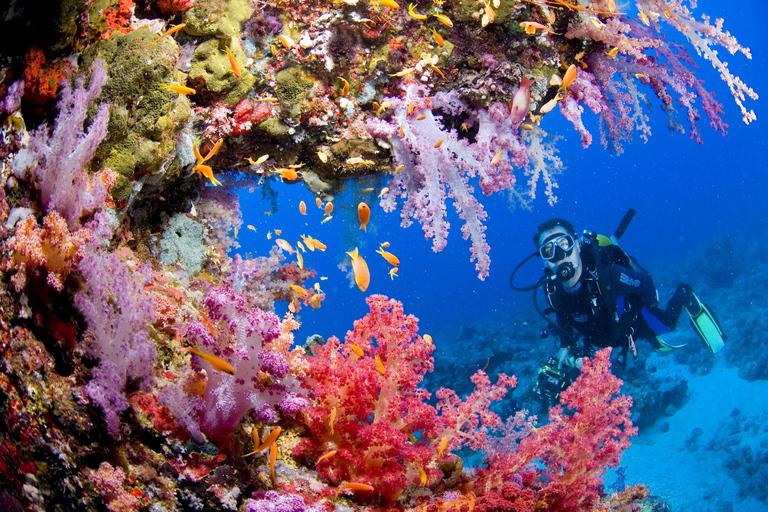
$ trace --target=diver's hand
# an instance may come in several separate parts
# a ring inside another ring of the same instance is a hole
[[[558,370],[562,369],[563,365],[567,362],[570,356],[570,351],[568,347],[564,347],[559,350],[557,354],[558,366]]]

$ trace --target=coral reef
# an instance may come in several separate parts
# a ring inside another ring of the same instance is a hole
[[[745,103],[757,95],[729,71],[714,47],[750,55],[716,22],[695,19],[686,5],[637,0],[635,16],[617,11],[613,1],[595,0],[589,8],[568,0],[521,2],[449,0],[400,8],[393,2],[308,2],[72,0],[59,4],[49,35],[0,50],[0,159],[0,406],[0,505],[25,510],[241,509],[252,510],[410,509],[415,510],[634,510],[647,492],[640,486],[607,494],[601,486],[605,467],[616,466],[633,433],[628,399],[609,370],[609,352],[599,352],[538,429],[530,416],[495,412],[517,380],[494,367],[495,384],[484,370],[430,394],[422,384],[435,365],[434,347],[399,301],[375,294],[367,298],[369,310],[345,336],[305,347],[293,346],[299,310],[324,305],[319,277],[285,239],[266,256],[231,255],[242,220],[235,189],[248,186],[272,199],[283,183],[305,183],[331,218],[332,198],[352,178],[375,177],[388,182],[375,209],[400,210],[404,226],[417,219],[436,252],[447,246],[448,203],[454,203],[481,280],[491,271],[482,197],[510,189],[519,198],[533,198],[541,186],[552,203],[563,163],[542,126],[557,105],[588,146],[593,138],[582,118],[586,108],[600,117],[603,144],[617,152],[636,130],[644,138],[650,133],[643,89],[656,95],[676,128],[698,140],[701,108],[715,130],[725,131],[721,106],[696,78],[686,50],[664,39],[665,24],[679,31],[724,76],[747,123],[755,118]],[[7,13],[9,21],[39,32],[50,14],[27,9]],[[326,245],[303,237],[303,243],[324,251]],[[675,106],[681,107],[687,126],[676,120]],[[286,264],[283,251],[297,256]]]

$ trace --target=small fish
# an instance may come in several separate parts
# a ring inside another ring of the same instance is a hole
[[[344,85],[343,86],[341,91],[340,94],[342,97],[346,97],[349,94],[350,86],[349,82],[345,79],[341,77],[337,78],[342,81]]]
[[[380,246],[386,248],[390,247],[390,243],[387,241],[386,241],[382,243],[381,242]]]
[[[292,313],[296,313],[297,311],[296,303],[293,301],[291,301],[288,306],[289,311]]]
[[[195,89],[181,85],[177,84],[162,84],[162,83],[158,85],[164,89],[172,90],[180,94],[187,95],[192,95],[196,94]]]
[[[432,335],[426,334],[421,338],[428,344],[431,345],[433,344],[433,340],[431,336]]]
[[[419,471],[420,477],[420,483],[422,486],[426,486],[428,482],[428,478],[427,474],[420,465],[417,465]]]
[[[270,155],[266,154],[261,156],[256,160],[252,160],[249,156],[248,161],[251,165],[259,165],[263,163],[267,160],[268,160],[269,156]]]
[[[252,225],[251,224],[247,225],[247,228],[250,229],[255,232],[257,231],[255,227]]]
[[[384,187],[380,192],[378,196],[378,198],[380,198],[387,194],[388,191],[389,193],[389,187]]]
[[[380,115],[389,108],[391,107],[391,102],[389,101],[385,101],[377,107],[377,115]]]
[[[536,30],[549,30],[549,27],[540,23],[531,21],[524,21],[518,25],[525,30],[526,34],[530,35],[534,35],[536,32]]]
[[[644,11],[640,10],[638,16],[642,23],[646,26],[650,26],[650,19],[647,14]]]
[[[431,31],[435,40],[438,45],[438,46],[443,47],[445,42],[443,37],[433,28],[432,27]]]
[[[392,267],[389,272],[389,275],[392,281],[393,280],[395,279],[393,278],[397,276],[398,268],[399,267]]]
[[[501,159],[503,153],[503,149],[499,149],[495,155],[493,157],[491,161],[491,165],[498,165]]]
[[[563,78],[563,82],[562,87],[564,89],[568,87],[572,84],[576,77],[578,69],[573,63],[568,68]]]
[[[322,199],[320,197],[316,197],[316,204],[318,208],[322,208],[323,206]]]
[[[203,164],[199,164],[192,168],[192,171],[201,174],[210,180],[211,184],[215,186],[220,186],[223,184],[213,176],[213,172],[211,167]]]
[[[428,18],[426,15],[423,15],[417,12],[416,13],[415,7],[416,8],[415,4],[411,3],[410,3],[408,7],[408,14],[415,19],[420,20],[424,20]]]
[[[266,236],[267,239],[270,240],[271,240],[272,236],[272,233],[270,232],[268,232]]]
[[[358,156],[356,157],[349,158],[345,161],[347,165],[363,165],[370,166],[375,164],[375,162],[371,160],[364,159]]]
[[[447,16],[443,14],[435,14],[434,16],[442,23],[447,26],[449,27],[453,27],[453,23],[451,19]]]
[[[269,461],[270,474],[272,479],[273,485],[277,485],[276,481],[275,466],[276,461],[277,457],[277,452],[278,452],[276,443],[272,443],[270,446]]]
[[[283,239],[276,239],[275,242],[281,249],[289,253],[289,254],[293,254],[294,250],[289,242]]]
[[[301,253],[302,252],[297,251],[296,253],[297,257],[297,264],[300,269],[304,269],[304,266],[303,257]]]
[[[297,241],[296,245],[301,251],[302,252],[306,253],[307,251],[301,241]]]
[[[290,48],[294,46],[296,44],[295,43],[291,37],[287,35],[282,34],[276,37],[286,48]]]
[[[317,465],[324,460],[326,460],[333,456],[337,453],[337,450],[331,450],[319,457],[315,464],[316,465]]]
[[[393,0],[380,0],[381,3],[385,6],[391,9],[399,9],[400,7],[398,3]]]
[[[357,208],[358,218],[360,222],[360,227],[363,231],[367,232],[367,224],[370,218],[371,211],[369,206],[364,202],[360,202]]]
[[[393,74],[388,75],[394,77],[402,77],[412,73],[416,71],[417,67],[410,67]]]
[[[172,27],[165,32],[152,43],[153,44],[165,37],[168,36],[172,35],[178,32],[183,29],[186,25],[186,23],[182,23]]]
[[[481,20],[481,27],[485,27],[489,24],[494,22],[495,18],[495,13],[488,3],[486,3]]]
[[[404,126],[401,124],[399,127],[398,135],[400,138],[404,137]]]
[[[366,484],[360,483],[348,483],[339,487],[336,494],[337,498],[344,490],[359,491],[366,491],[370,492],[374,491],[374,487]]]
[[[375,355],[375,365],[377,372],[381,374],[383,376],[386,372],[386,368],[378,355]]]
[[[299,210],[301,215],[306,215],[307,211],[306,203],[302,200],[299,204]]]
[[[369,188],[362,189],[361,192],[363,194],[367,194],[371,193],[376,189],[372,187],[367,187]]]
[[[411,101],[408,106],[407,109],[407,114],[408,116],[412,115],[415,111],[415,107],[416,109],[415,102]]]
[[[323,224],[331,220],[333,217],[332,215],[328,215],[328,216],[324,218],[321,222],[321,224]]]
[[[328,279],[328,277],[324,276],[320,276],[320,280],[324,281]]]
[[[322,251],[326,250],[327,246],[320,241],[311,237],[307,237],[305,243],[314,250],[315,249]]]
[[[448,439],[447,437],[443,437],[440,442],[439,444],[438,457],[441,457],[445,451],[447,447],[448,443]]]
[[[322,163],[327,163],[328,161],[328,154],[321,150],[317,151],[317,153],[318,159],[320,159]]]
[[[400,172],[404,169],[404,164],[401,164],[397,166],[394,171],[394,174],[396,174]]]
[[[608,11],[611,13],[615,13],[616,11],[616,4],[615,0],[608,0],[607,5],[608,3]]]
[[[619,52],[619,48],[617,47],[615,47],[610,50],[611,51],[606,52],[606,55],[610,57],[615,57]]]
[[[286,181],[294,181],[298,179],[298,173],[294,169],[286,168],[277,168],[273,170],[274,173],[279,175]]]
[[[558,96],[556,96],[550,100],[546,103],[540,107],[539,111],[543,114],[550,112],[557,104],[559,100]]]
[[[334,406],[333,405],[329,414],[328,422],[328,426],[330,435],[334,435],[334,425],[337,413],[336,407]]]
[[[274,103],[279,102],[279,99],[274,97],[265,97],[263,98],[258,98],[254,101],[266,102],[270,102]]]
[[[434,145],[435,148],[440,148],[443,143],[445,139],[439,139]]]
[[[417,120],[422,120],[426,119],[427,116],[425,114],[421,114],[416,117]]]
[[[346,253],[351,257],[354,276],[355,281],[358,287],[362,292],[366,291],[370,283],[370,273],[367,265],[363,258],[358,254],[358,248],[356,248],[352,251]]]
[[[276,440],[279,436],[281,432],[281,427],[277,426],[264,441],[264,442],[257,445],[258,441],[258,431],[254,428],[253,434],[254,442],[255,447],[253,451],[242,456],[245,457],[259,453],[264,450],[270,447]]]
[[[234,74],[237,78],[241,78],[241,70],[239,65],[235,57],[228,46],[225,47],[232,70]]]
[[[234,368],[226,361],[216,356],[202,351],[197,347],[189,347],[188,350],[193,353],[197,355],[212,366],[214,370],[224,372],[232,375],[236,374]]]
[[[364,356],[364,352],[362,348],[357,345],[353,344],[349,344],[349,345],[351,349],[358,357],[362,357]]]
[[[384,250],[381,246],[376,252],[382,256],[387,262],[394,266],[399,266],[400,262],[398,258],[393,254]]]
[[[595,16],[590,16],[589,20],[591,24],[597,28],[598,29],[602,29],[605,25],[600,19]]]
[[[445,75],[438,67],[434,65],[430,65],[431,68],[436,72],[444,79],[446,79]]]
[[[282,230],[280,229],[275,229],[274,231],[276,235],[280,236],[282,234]]]
[[[333,211],[334,207],[332,202],[328,201],[330,202],[326,203],[324,210],[324,212],[326,215],[330,215]]]
[[[317,283],[314,283],[314,288],[317,293],[322,293],[319,283],[315,282]]]

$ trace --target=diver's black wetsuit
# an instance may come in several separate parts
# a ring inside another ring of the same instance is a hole
[[[630,345],[630,337],[647,339],[656,348],[661,347],[656,336],[670,331],[675,327],[690,288],[685,285],[680,285],[664,310],[658,308],[658,295],[651,276],[645,272],[633,269],[628,256],[617,246],[595,247],[597,242],[588,240],[582,243],[581,255],[583,271],[575,290],[566,290],[561,283],[555,280],[549,281],[545,288],[549,302],[557,317],[557,323],[561,331],[561,346],[571,348],[571,354],[578,356],[580,351],[575,351],[577,339],[574,335],[574,329],[584,338],[584,356],[591,357],[594,349],[612,346],[627,350]],[[601,266],[595,264],[596,258],[600,260]]]

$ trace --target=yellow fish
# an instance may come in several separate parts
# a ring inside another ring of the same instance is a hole
[[[387,262],[394,266],[399,266],[400,262],[398,258],[394,255],[391,253],[386,251],[381,247],[375,252],[382,255]]]
[[[189,347],[188,350],[193,353],[197,355],[212,366],[214,370],[224,372],[232,375],[236,374],[234,368],[226,361],[218,357],[208,353],[202,351],[197,347]]]
[[[351,257],[353,270],[355,281],[358,287],[362,292],[366,291],[370,283],[370,275],[368,267],[364,259],[359,255],[357,247],[352,251],[346,253]]]
[[[193,95],[196,93],[195,89],[181,85],[177,84],[159,84],[160,88],[172,90],[180,94],[187,95]]]

